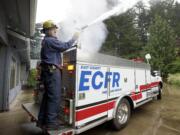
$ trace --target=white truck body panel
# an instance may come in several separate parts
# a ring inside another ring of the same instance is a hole
[[[143,63],[139,63],[122,59],[119,59],[119,61],[123,61],[125,64],[119,64],[114,65],[110,64],[108,65],[106,61],[101,61],[99,65],[96,61],[98,58],[103,58],[104,56],[93,58],[93,56],[90,58],[88,53],[81,54],[81,52],[77,52],[76,78],[76,97],[75,102],[76,108],[81,108],[76,111],[76,118],[75,126],[81,127],[97,119],[107,117],[110,119],[114,117],[114,113],[117,102],[121,98],[127,96],[131,97],[135,108],[139,104],[145,103],[147,100],[152,99],[152,94],[154,91],[158,91],[157,87],[151,88],[151,84],[156,82],[152,82],[151,72],[150,65]],[[159,83],[158,79],[155,79],[157,84]],[[82,58],[78,57],[79,55],[83,56]],[[110,63],[114,60],[111,56],[112,60]],[[107,73],[111,73],[108,76]],[[96,59],[94,62],[92,61]]]

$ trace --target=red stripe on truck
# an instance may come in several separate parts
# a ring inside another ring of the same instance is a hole
[[[140,86],[140,93],[136,94],[133,92],[134,93],[130,93],[132,94],[131,97],[133,101],[134,101],[138,100],[142,98],[142,91],[145,91],[154,87],[158,86],[160,82],[152,82],[151,84],[141,85]]]
[[[137,93],[139,94],[135,94],[131,95],[131,97],[133,101],[138,100],[142,98],[142,93]]]
[[[154,87],[158,86],[160,82],[153,82],[152,84],[151,82],[151,87]]]
[[[140,91],[143,91],[151,88],[151,84],[148,84],[144,85],[140,85]]]
[[[76,121],[80,121],[85,119],[96,115],[101,113],[105,112],[114,108],[116,100],[115,102],[115,100],[104,104],[99,105],[89,108],[81,110],[76,112]]]
[[[76,121],[80,121],[85,119],[99,114],[105,112],[114,108],[116,101],[115,99],[114,101],[112,101],[102,104],[90,107],[86,109],[81,109],[83,110],[76,111]],[[133,92],[131,96],[132,100],[134,101],[138,100],[142,98],[142,91],[144,91],[153,87],[155,87],[159,85],[159,82],[153,82],[153,83],[145,85],[141,85],[140,88],[140,93],[136,94]]]
[[[152,82],[151,84],[141,85],[140,86],[140,91],[145,91],[143,90],[152,89],[150,88],[154,87],[158,86],[160,82]]]

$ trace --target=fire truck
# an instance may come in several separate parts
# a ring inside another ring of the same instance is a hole
[[[62,100],[59,105],[60,109],[59,118],[64,124],[64,125],[61,129],[53,131],[44,131],[50,135],[70,135],[79,134],[90,129],[108,121],[111,121],[112,126],[117,130],[119,130],[126,126],[130,118],[132,110],[154,99],[161,99],[161,96],[163,84],[161,77],[157,73],[157,72],[153,75],[149,64],[142,62],[128,60],[117,57],[107,55],[98,53],[89,53],[77,48],[72,48],[63,53],[63,59],[62,80]],[[40,105],[40,94],[36,96],[36,102],[32,103],[23,104],[22,107],[29,115],[33,120],[37,121],[37,117]]]

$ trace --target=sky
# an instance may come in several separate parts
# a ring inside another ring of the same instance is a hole
[[[46,20],[52,20],[56,22],[60,22],[60,21],[65,19],[66,17],[67,12],[70,10],[71,6],[71,3],[70,5],[69,0],[42,0],[38,0],[37,12],[36,19],[36,23],[42,22]]]
[[[52,20],[57,23],[67,18],[66,17],[66,16],[70,11],[72,7],[72,6],[69,0],[38,0],[37,12],[36,19],[36,23],[42,22],[46,20]],[[148,0],[144,0],[144,2],[148,3]],[[179,1],[180,3],[180,0],[176,0]],[[133,1],[135,0],[130,0]]]

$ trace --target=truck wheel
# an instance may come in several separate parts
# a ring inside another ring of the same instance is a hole
[[[119,130],[126,126],[126,125],[128,122],[130,118],[131,112],[130,104],[128,100],[124,98],[119,102],[116,112],[115,117],[112,122],[113,124],[113,128],[117,130]]]
[[[159,94],[157,96],[157,100],[161,100],[162,99],[161,86],[158,86],[158,90]]]

